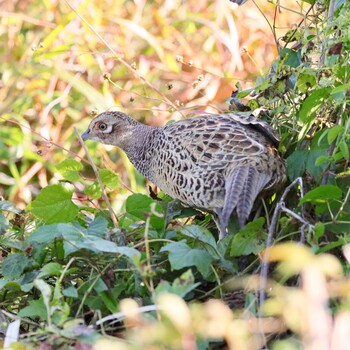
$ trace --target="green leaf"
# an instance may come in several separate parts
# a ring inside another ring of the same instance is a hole
[[[316,114],[327,98],[329,97],[330,93],[330,87],[325,87],[320,89],[319,89],[312,92],[303,102],[299,111],[299,118],[301,122],[308,123],[312,121],[316,115]]]
[[[74,187],[67,183],[65,184],[60,184],[48,186],[40,191],[37,197],[31,204],[29,207],[29,209],[34,215],[48,223],[67,222],[71,222],[76,216],[79,210],[78,206],[73,203],[71,199],[72,195],[74,191]]]
[[[280,51],[280,55],[283,60],[284,65],[285,65],[296,68],[297,67],[301,64],[301,55],[299,51],[295,51],[291,49],[285,48],[281,50]]]
[[[119,184],[119,178],[117,174],[108,169],[103,169],[99,170],[99,175],[103,184],[107,186],[112,189],[114,189],[118,188]]]
[[[345,92],[349,90],[350,90],[350,83],[345,83],[347,84],[343,84],[338,86],[333,89],[332,88],[331,95],[336,94],[340,92]]]
[[[316,74],[314,71],[310,70],[306,71],[308,72],[304,72],[298,75],[298,76],[296,84],[297,88],[303,93],[307,92],[310,88],[313,88],[316,84]]]
[[[115,243],[95,236],[87,236],[78,240],[65,240],[64,244],[65,256],[66,256],[82,249],[86,249],[91,251],[96,254],[105,253],[110,253],[123,255],[129,258],[135,265],[139,264],[141,257],[141,253],[137,250],[133,248],[125,246],[119,246]]]
[[[217,244],[215,239],[210,231],[203,227],[196,225],[187,225],[179,228],[177,231],[186,236],[195,239],[198,243],[198,245],[203,247],[203,242],[208,252],[216,259],[220,259],[222,257],[221,256],[217,249]]]
[[[349,158],[349,148],[346,142],[344,140],[339,143],[339,148],[343,157],[344,157],[344,159],[348,160]]]
[[[327,156],[327,149],[317,149],[317,148],[311,150],[307,152],[306,163],[306,171],[313,177],[318,181],[320,177],[321,177],[327,166],[327,163],[317,164],[316,163],[318,158],[323,156]]]
[[[83,165],[79,162],[73,159],[68,158],[70,159],[66,159],[60,163],[56,166],[57,171],[67,180],[70,181],[77,181],[81,180],[81,177],[79,173],[83,168]]]
[[[9,223],[8,219],[6,218],[0,213],[0,234],[2,234],[6,232],[10,226]]]
[[[50,302],[52,293],[50,285],[43,280],[41,279],[35,279],[34,281],[34,285],[41,293],[43,300],[44,303],[46,307],[47,312],[49,313],[50,307]]]
[[[179,270],[183,268],[191,266],[195,266],[198,270],[203,276],[203,277],[208,279],[212,275],[211,264],[215,259],[205,250],[201,249],[194,249],[188,246],[185,241],[181,241],[170,243],[162,247],[160,251],[169,253],[169,259],[171,266],[172,270]]]
[[[16,207],[12,202],[5,200],[0,200],[0,210],[4,211],[8,211],[13,213],[18,214],[22,211]]]
[[[291,181],[300,176],[304,173],[306,166],[306,160],[308,152],[305,150],[298,150],[294,152],[287,158],[287,170],[288,176]]]
[[[11,254],[6,257],[2,262],[2,274],[6,279],[11,280],[17,278],[23,273],[29,262],[29,260],[27,256],[23,254],[18,254],[14,253],[16,254]]]
[[[340,125],[336,125],[329,129],[328,128],[327,136],[327,140],[330,145],[344,129],[344,127]]]
[[[37,277],[38,278],[40,278],[48,276],[58,276],[62,274],[63,268],[61,264],[54,262],[52,262],[47,264],[42,267],[41,271]]]
[[[47,320],[47,311],[44,303],[42,299],[38,299],[40,300],[31,300],[29,301],[29,305],[23,308],[19,311],[18,316],[23,318],[26,317],[30,318],[34,318],[38,317],[43,321]]]
[[[66,224],[62,223],[63,224],[58,224],[44,225],[40,227],[32,233],[29,237],[29,242],[36,242],[45,244],[53,242],[57,238],[63,238],[67,240],[77,241],[87,233],[83,228],[79,228],[69,223]]]
[[[180,277],[175,279],[171,285],[168,281],[161,281],[157,286],[155,290],[157,296],[163,293],[170,293],[175,294],[183,298],[191,291],[200,285],[200,283],[195,283],[194,277],[191,269],[186,270]]]
[[[314,204],[321,203],[326,203],[331,200],[340,200],[342,196],[342,190],[338,187],[334,185],[322,185],[305,194],[303,198],[300,199],[299,204],[300,205],[301,205],[307,202],[316,203]]]
[[[67,297],[72,298],[78,298],[78,294],[79,296],[77,289],[72,286],[71,286],[67,288],[62,291],[62,294]]]
[[[315,236],[317,243],[318,241],[323,235],[325,231],[325,225],[323,223],[319,222],[317,223],[316,223],[314,231]]]
[[[263,248],[265,243],[265,239],[266,233],[263,226],[266,220],[262,217],[254,221],[249,223],[234,236],[231,242],[230,256],[238,257],[239,256],[253,254],[258,254]],[[261,238],[264,237],[264,239]]]
[[[95,220],[88,226],[87,230],[87,234],[101,237],[102,235],[106,234],[108,225],[108,221],[104,218],[100,216],[100,217],[95,218]]]
[[[128,197],[126,201],[126,209],[127,213],[133,217],[143,221],[147,220],[146,219],[145,214],[150,213],[151,209],[150,207],[152,203],[157,203],[155,208],[156,212],[162,213],[162,209],[158,202],[145,195],[141,194],[135,194]],[[163,228],[164,222],[164,218],[162,218],[152,215],[150,219],[150,225],[155,229],[159,229]]]
[[[92,183],[92,184],[85,188],[84,193],[88,195],[89,197],[93,199],[97,199],[101,197],[102,193],[102,189],[101,189],[99,184],[98,181],[96,181]]]

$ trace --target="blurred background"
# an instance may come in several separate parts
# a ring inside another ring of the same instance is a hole
[[[294,1],[282,1],[278,10],[271,1],[249,1],[241,7],[226,0],[208,1],[147,1],[143,0],[127,1],[114,0],[100,1],[25,1],[1,1],[0,12],[1,61],[0,84],[0,196],[13,202],[23,209],[42,188],[61,179],[56,166],[67,158],[81,159],[85,155],[73,130],[74,125],[82,133],[87,127],[94,114],[109,109],[121,110],[146,123],[157,126],[173,120],[203,112],[225,112],[228,108],[227,100],[238,85],[244,88],[252,87],[258,75],[266,74],[277,54],[276,41],[303,18],[304,9]],[[120,188],[115,195],[115,202],[120,202],[133,191],[146,191],[145,182],[133,169],[119,150],[89,142],[88,146],[98,167],[106,167],[120,174]],[[87,164],[82,173],[85,181],[94,176]],[[77,199],[84,200],[84,195],[79,193],[79,183],[77,183]]]

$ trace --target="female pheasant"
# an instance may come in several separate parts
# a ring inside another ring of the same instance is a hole
[[[120,112],[104,112],[92,120],[88,129],[82,136],[83,140],[92,140],[119,147],[124,150],[136,169],[167,194],[182,201],[186,205],[195,207],[212,213],[220,232],[219,239],[223,238],[227,233],[227,228],[231,213],[235,210],[241,227],[243,227],[252,209],[255,200],[260,192],[272,192],[280,187],[286,181],[286,166],[276,147],[279,141],[278,134],[265,122],[250,115],[236,113],[203,115],[171,123],[162,127],[149,127]]]

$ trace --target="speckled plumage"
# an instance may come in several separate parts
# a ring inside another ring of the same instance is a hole
[[[104,112],[96,117],[82,136],[84,140],[89,139],[103,143],[118,146],[124,150],[135,167],[148,179],[172,197],[180,199],[184,204],[212,212],[220,230],[220,239],[226,234],[231,213],[236,210],[240,226],[244,226],[256,198],[261,191],[271,192],[281,186],[286,179],[285,163],[277,151],[278,135],[268,124],[252,116],[244,116],[234,113],[198,116],[171,123],[163,127],[155,128],[140,123],[122,112]]]

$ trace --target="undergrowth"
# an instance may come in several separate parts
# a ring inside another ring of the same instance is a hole
[[[248,3],[239,8],[222,1],[190,2],[85,2],[79,5],[63,1],[57,5],[51,2],[11,3],[1,14],[1,36],[6,45],[2,50],[0,138],[0,229],[1,235],[0,330],[8,342],[13,335],[12,348],[121,349],[206,349],[222,347],[233,349],[339,349],[350,341],[349,334],[342,329],[350,329],[349,292],[350,177],[349,166],[349,93],[350,5],[344,1],[309,1],[298,7],[289,3]],[[84,149],[74,128],[84,131],[94,113],[112,108],[122,109],[152,126],[203,112],[219,112],[261,109],[259,117],[268,121],[281,134],[280,151],[287,161],[290,185],[285,192],[265,199],[260,212],[240,231],[234,217],[229,227],[230,235],[219,241],[210,216],[184,206],[162,193],[156,193],[132,167],[122,152],[93,143]],[[236,28],[236,18],[241,18],[242,27]]]

